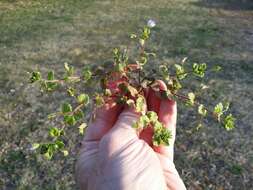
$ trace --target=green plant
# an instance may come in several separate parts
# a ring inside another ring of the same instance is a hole
[[[120,104],[132,107],[141,115],[139,121],[132,126],[138,130],[141,130],[147,127],[153,127],[154,132],[153,139],[153,145],[159,145],[161,144],[168,145],[171,134],[169,130],[165,128],[161,122],[159,122],[157,114],[151,111],[145,112],[144,107],[145,102],[144,93],[145,89],[152,88],[160,98],[171,99],[177,101],[183,101],[187,107],[195,107],[200,117],[200,127],[202,119],[209,115],[216,119],[226,130],[230,130],[234,128],[235,119],[230,112],[228,114],[229,103],[223,103],[219,102],[212,110],[202,102],[199,101],[199,95],[193,92],[189,92],[186,94],[182,93],[184,88],[183,81],[190,76],[203,78],[208,69],[205,63],[200,64],[196,63],[189,65],[186,58],[180,63],[169,66],[165,64],[161,64],[157,67],[150,68],[148,65],[149,60],[155,58],[157,54],[146,50],[146,44],[151,35],[151,29],[156,26],[154,21],[149,20],[147,25],[137,34],[131,34],[130,38],[132,42],[137,44],[138,53],[132,63],[129,58],[129,48],[113,48],[113,62],[108,63],[105,67],[92,68],[86,65],[81,71],[75,71],[74,67],[70,66],[66,63],[64,65],[65,73],[62,78],[56,78],[53,71],[48,72],[47,78],[43,78],[39,71],[32,71],[30,79],[31,83],[39,83],[42,91],[56,91],[60,86],[64,86],[68,95],[74,99],[74,103],[66,102],[62,104],[60,111],[49,115],[50,119],[62,116],[64,124],[60,127],[50,127],[49,132],[49,136],[53,139],[47,143],[37,143],[33,144],[33,148],[50,160],[56,152],[62,152],[65,156],[69,154],[62,139],[65,134],[64,129],[68,126],[79,125],[79,133],[84,135],[84,130],[87,126],[86,122],[83,122],[84,114],[84,110],[92,101],[98,107],[102,106],[107,102],[113,100]],[[92,81],[100,81],[101,88],[96,92],[91,94],[82,92],[80,87],[75,84],[82,84],[89,86]],[[159,90],[157,82],[158,79],[164,81],[168,90]],[[221,67],[217,66],[209,70],[213,72],[221,71]],[[200,85],[199,89],[205,89],[206,85]]]

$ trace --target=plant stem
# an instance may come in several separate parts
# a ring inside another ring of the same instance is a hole
[[[183,73],[182,73],[175,75],[177,74],[173,75],[170,75],[171,78],[172,76],[172,78],[180,76],[186,74],[190,74],[194,72],[192,71],[187,71]]]
[[[64,79],[49,80],[44,80],[46,79],[42,80],[47,83],[49,82],[56,83],[63,83],[67,81]],[[66,79],[73,80],[81,80],[81,77],[77,76],[72,76],[74,77],[69,77]]]

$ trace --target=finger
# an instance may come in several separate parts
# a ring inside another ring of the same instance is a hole
[[[176,102],[172,100],[166,99],[161,101],[160,109],[158,115],[159,121],[163,123],[165,127],[172,131],[172,134],[175,138],[175,132],[177,116],[177,106]]]
[[[161,103],[162,99],[158,96],[157,97],[157,93],[160,93],[155,91],[151,88],[150,87],[147,99],[147,103],[148,109],[149,111],[153,111],[157,113],[159,113]],[[167,90],[167,86],[166,85],[163,81],[159,80],[157,80],[156,83],[158,90],[162,91],[166,91]]]
[[[144,129],[140,132],[139,138],[143,140],[150,146],[152,146],[152,139],[154,132],[152,127],[148,127]]]
[[[137,122],[139,119],[141,115],[141,113],[136,112],[136,109],[132,107],[126,106],[122,112],[119,116],[117,121],[114,126],[110,132],[115,134],[121,136],[121,132],[122,133],[126,134],[125,133],[129,132],[129,137],[131,137],[131,133],[135,138],[137,134],[136,129],[133,128],[133,124]],[[144,114],[147,110],[147,106],[145,98],[144,99],[144,103],[142,109],[144,112]],[[127,132],[122,132],[125,131]]]
[[[172,160],[168,159],[169,158],[161,154],[157,153],[157,155],[159,159],[163,169],[163,171],[167,186],[168,189],[175,189],[186,190],[186,188],[183,182],[178,173],[177,169],[176,169],[174,164]]]
[[[161,103],[159,113],[158,115],[159,121],[163,123],[165,127],[169,129],[171,131],[172,137],[169,144],[171,145],[167,146],[155,146],[153,147],[155,151],[161,154],[166,156],[172,160],[173,160],[174,152],[174,146],[176,131],[176,126],[177,110],[177,106],[175,101],[170,100],[166,99],[168,100],[162,100]]]
[[[76,165],[76,178],[79,184],[86,189],[86,188],[89,183],[87,180],[90,179],[90,175],[92,175],[94,168],[94,167],[97,163],[97,157],[100,139],[104,136],[105,133],[111,129],[115,122],[119,113],[121,112],[121,106],[118,105],[114,102],[112,101],[107,103],[102,107],[96,110],[95,116],[96,114],[95,121],[91,120],[89,125],[86,131],[85,138],[83,139],[82,146],[80,150],[80,154]]]
[[[86,131],[85,140],[86,141],[97,141],[99,140],[112,128],[116,121],[118,116],[121,112],[122,110],[122,106],[119,105],[112,101],[107,103],[103,106],[104,107],[98,108],[95,112],[95,118],[93,121],[91,120],[88,127]]]
[[[151,87],[148,92],[147,101],[148,109],[149,111],[153,111],[157,113],[159,113],[160,108],[161,104],[161,98],[157,96],[157,92],[155,92]],[[151,127],[149,127],[145,129],[140,133],[140,139],[144,140],[145,141],[151,146],[152,146],[153,128]],[[164,82],[160,80],[158,80],[156,81],[157,87],[158,89],[163,90],[167,90],[167,88]]]
[[[111,131],[117,135],[119,135],[123,137],[123,134],[125,137],[125,133],[128,137],[132,138],[131,137],[132,134],[135,138],[136,134],[137,136],[136,129],[133,128],[133,124],[137,122],[140,116],[140,113],[134,112],[136,111],[132,108],[125,108],[121,114],[119,116],[117,121]]]
[[[114,153],[119,151],[130,143],[133,144],[130,142],[134,142],[139,140],[136,130],[132,127],[134,123],[138,121],[140,114],[136,113],[133,109],[127,108],[120,114],[117,121],[111,130],[101,139],[100,144],[100,148],[103,147],[104,151],[106,151],[109,157]]]
[[[159,112],[160,104],[160,99],[156,94],[156,92],[152,89],[150,88],[148,92],[147,101],[147,106],[149,111],[153,111],[157,113]]]

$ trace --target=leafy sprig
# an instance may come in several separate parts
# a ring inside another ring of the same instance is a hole
[[[65,87],[67,94],[75,101],[69,102],[64,102],[61,106],[60,111],[49,115],[50,120],[61,116],[63,120],[63,126],[59,127],[49,127],[49,134],[50,142],[46,143],[35,143],[33,146],[39,153],[44,155],[47,159],[51,159],[55,153],[61,152],[66,156],[68,153],[64,141],[62,140],[65,135],[65,128],[69,126],[74,126],[78,125],[78,132],[83,135],[87,126],[86,122],[83,122],[85,115],[85,109],[88,109],[89,104],[93,102],[96,107],[100,107],[110,101],[115,101],[119,104],[132,107],[140,114],[140,118],[133,126],[136,130],[140,131],[148,127],[153,128],[153,145],[158,146],[162,144],[168,145],[172,135],[170,131],[159,121],[157,113],[145,110],[145,100],[144,95],[147,88],[153,89],[160,98],[184,102],[189,107],[195,107],[196,111],[200,118],[211,116],[216,120],[227,130],[233,129],[235,125],[235,119],[229,111],[229,104],[220,102],[212,108],[205,105],[204,102],[200,102],[197,93],[191,91],[185,94],[185,89],[184,80],[189,77],[196,77],[203,78],[207,72],[216,72],[222,69],[219,65],[208,70],[207,63],[194,63],[191,65],[187,63],[187,58],[184,58],[181,63],[175,63],[172,68],[166,64],[162,64],[157,68],[150,69],[149,62],[150,58],[156,57],[155,53],[146,51],[146,43],[152,36],[152,28],[156,25],[153,20],[149,20],[147,24],[139,33],[131,34],[131,41],[137,44],[139,52],[136,58],[129,58],[129,47],[123,48],[113,48],[113,62],[105,67],[99,67],[91,68],[86,66],[79,73],[75,71],[74,67],[64,62],[64,67],[65,73],[62,78],[56,78],[54,71],[49,71],[45,79],[39,71],[32,71],[30,78],[31,83],[39,83],[42,90],[51,92],[56,90],[61,87]],[[100,81],[100,89],[94,93],[84,92],[79,88],[75,88],[73,84],[83,84],[88,85],[91,81]],[[157,86],[156,80],[163,80],[168,90],[160,90]],[[207,87],[203,85],[199,87],[203,89]]]

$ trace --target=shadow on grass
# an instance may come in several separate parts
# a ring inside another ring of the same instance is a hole
[[[253,10],[253,1],[251,0],[200,0],[197,2],[196,2],[191,3],[197,6],[209,8],[214,8],[227,10],[236,11],[248,11]]]

